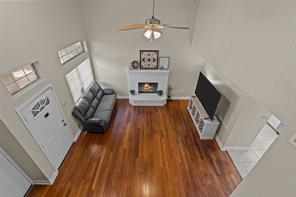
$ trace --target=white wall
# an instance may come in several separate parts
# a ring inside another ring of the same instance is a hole
[[[173,96],[188,96],[192,95],[200,68],[202,62],[199,56],[194,53],[191,46],[191,39],[193,34],[194,20],[196,13],[198,1],[163,1],[165,0],[156,1],[156,17],[160,18],[163,23],[170,23],[176,25],[191,26],[191,31],[170,29],[163,31],[163,36],[158,40],[150,42],[143,37],[144,30],[139,30],[120,32],[116,30],[116,26],[120,24],[141,23],[152,15],[152,1],[144,0],[135,1],[125,0],[108,0],[90,1],[80,1],[80,4],[84,27],[94,67],[94,71],[97,79],[104,87],[114,87],[120,96],[128,96],[127,71],[128,64],[133,60],[139,60],[139,50],[144,49],[156,49],[160,51],[160,56],[169,56],[171,73],[170,75],[169,84],[173,86]]]
[[[295,0],[287,1],[201,1],[198,12],[197,18],[196,29],[193,42],[198,52],[208,60],[225,76],[260,104],[264,106],[283,121],[283,126],[279,128],[282,133],[278,139],[259,162],[234,193],[233,196],[295,196],[296,172],[295,173],[296,160],[295,156],[296,152],[296,148],[289,143],[288,138],[295,132],[296,104],[296,80],[295,37],[296,29],[295,12],[296,4]]]
[[[87,54],[86,52],[74,60],[64,65],[60,65],[56,51],[62,48],[77,41],[85,39],[81,28],[76,6],[74,2],[61,0],[59,1],[28,1],[0,2],[0,25],[1,29],[0,34],[0,74],[3,75],[16,68],[26,63],[38,60],[39,62],[38,68],[44,78],[43,81],[33,88],[27,88],[22,94],[11,97],[1,82],[0,89],[1,102],[0,105],[1,110],[0,117],[16,140],[16,147],[18,142],[31,159],[36,166],[27,163],[23,163],[25,170],[32,179],[44,179],[44,176],[50,177],[54,170],[32,137],[15,112],[15,108],[36,93],[43,87],[50,83],[53,85],[71,128],[75,134],[78,128],[77,124],[71,115],[71,111],[74,106],[73,100],[65,79],[65,74],[67,73],[86,58]],[[34,170],[37,165],[42,173]]]

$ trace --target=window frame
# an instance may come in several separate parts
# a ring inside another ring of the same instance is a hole
[[[29,86],[33,84],[41,79],[40,75],[37,70],[36,67],[37,62],[33,62],[33,63],[26,64],[11,71],[5,75],[2,76],[2,81],[8,92],[11,96],[13,96],[25,89]],[[15,78],[13,74],[13,72],[17,71],[21,69],[24,75],[25,76],[23,76],[19,78]],[[24,79],[25,77],[29,83],[28,83],[22,87],[21,87],[18,85],[17,84],[17,81]],[[19,87],[16,91],[12,92],[9,90],[8,86],[12,84],[15,84]],[[25,69],[24,71],[24,67],[28,66],[29,65],[32,67],[33,71],[26,73]],[[32,81],[31,80],[28,76],[33,73],[36,75],[36,79]],[[13,80],[7,83],[4,79],[4,77],[6,77],[8,76]]]
[[[82,40],[77,42],[76,42],[62,49],[58,50],[58,56],[61,64],[63,65],[75,58],[77,57],[86,51]],[[73,52],[80,48],[80,47],[78,48],[74,48],[73,50],[73,46],[74,46],[79,43],[80,44],[82,50],[76,54],[74,55],[71,53]],[[63,58],[66,56],[69,56],[70,55],[73,57],[69,57],[65,62]]]

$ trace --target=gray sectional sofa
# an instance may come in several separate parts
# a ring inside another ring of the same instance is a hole
[[[80,121],[83,126],[83,130],[90,132],[99,132],[103,133],[107,130],[112,113],[114,107],[116,102],[116,92],[112,89],[102,89],[100,85],[95,81],[91,86],[88,91],[85,92],[82,98],[72,111],[72,115]]]

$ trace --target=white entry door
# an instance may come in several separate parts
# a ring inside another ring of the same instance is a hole
[[[73,136],[67,124],[67,122],[55,96],[53,92],[52,88],[48,88],[32,101],[27,104],[20,110],[20,114],[25,123],[47,157],[55,169],[58,169],[69,149],[73,141]]]
[[[7,197],[20,197],[24,196],[29,188],[30,188],[31,184],[13,165],[4,155],[0,150],[0,196]]]

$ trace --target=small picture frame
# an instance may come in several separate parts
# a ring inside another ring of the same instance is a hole
[[[161,69],[168,70],[169,68],[169,57],[159,57],[159,69]]]
[[[140,50],[140,68],[143,69],[158,69],[159,57],[159,51],[157,50]]]

